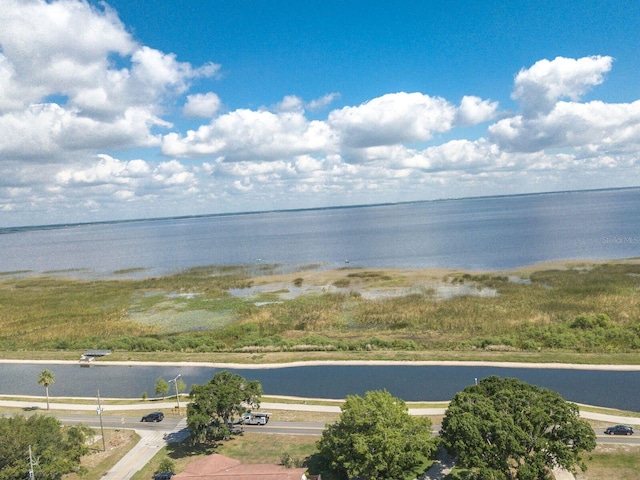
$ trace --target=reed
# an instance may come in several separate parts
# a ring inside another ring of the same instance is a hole
[[[443,273],[385,270],[320,272],[323,284],[313,285],[314,272],[294,272],[288,277],[275,277],[276,266],[260,265],[260,272],[248,267],[201,267],[169,276],[136,280],[74,280],[47,276],[7,277],[0,284],[0,350],[67,350],[97,348],[137,352],[245,352],[308,351],[312,352],[393,351],[557,351],[610,354],[640,351],[640,264],[630,261],[566,268],[533,270],[517,283],[504,274]],[[229,291],[272,282],[275,288],[255,297],[232,296]],[[438,291],[461,288],[471,293],[443,298]],[[307,293],[289,299],[290,288],[308,288]]]

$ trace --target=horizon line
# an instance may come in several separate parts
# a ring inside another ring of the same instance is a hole
[[[640,186],[632,186],[628,187],[610,187],[537,192],[485,195],[458,197],[446,197],[428,200],[413,200],[364,204],[339,205],[319,207],[290,208],[232,212],[184,215],[138,218],[103,220],[49,224],[14,226],[0,227],[0,234],[14,233],[21,231],[55,229],[92,225],[171,220],[203,218],[278,213],[347,209],[363,208],[438,202],[466,200],[473,199],[483,199],[561,194],[638,189]]]

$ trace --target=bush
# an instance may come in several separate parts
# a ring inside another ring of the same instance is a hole
[[[162,472],[169,472],[173,473],[175,470],[175,462],[171,459],[167,457],[166,457],[161,460],[161,461],[158,466],[157,472],[155,473]]]

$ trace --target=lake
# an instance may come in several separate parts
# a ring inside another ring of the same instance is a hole
[[[213,265],[281,264],[295,268],[312,265],[322,268],[351,267],[425,268],[436,267],[488,270],[508,269],[545,261],[568,259],[617,259],[637,256],[640,252],[640,188],[461,199],[372,206],[206,216],[60,226],[0,229],[0,272],[55,272],[68,276],[147,276],[173,273],[184,268]]]
[[[640,188],[458,199],[386,205],[224,215],[44,227],[0,228],[0,272],[19,274],[48,272],[77,277],[123,277],[168,274],[190,267],[216,265],[280,264],[293,268],[313,266],[320,268],[355,267],[425,268],[436,267],[493,270],[508,269],[545,261],[568,259],[619,259],[639,256],[640,250]],[[240,372],[248,378],[259,378],[268,394],[337,398],[382,387],[407,400],[447,400],[471,381],[491,374],[516,375],[524,381],[554,389],[572,401],[639,411],[640,385],[638,372],[612,372],[572,370],[500,369],[461,367],[308,367]],[[53,396],[77,395],[94,396],[98,388],[104,396],[139,397],[144,390],[152,396],[157,377],[169,379],[181,372],[187,383],[203,383],[213,376],[213,369],[177,369],[173,367],[90,367],[55,365],[56,381],[51,390]],[[0,393],[43,395],[36,379],[42,365],[0,365]]]

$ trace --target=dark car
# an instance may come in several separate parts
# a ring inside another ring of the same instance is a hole
[[[144,422],[159,422],[163,420],[165,415],[161,412],[152,412],[142,417],[141,421]]]
[[[154,480],[170,480],[174,474],[171,472],[159,472],[154,475]]]
[[[615,426],[609,427],[605,429],[604,433],[610,435],[631,435],[634,433],[632,427],[624,425],[617,425]]]

